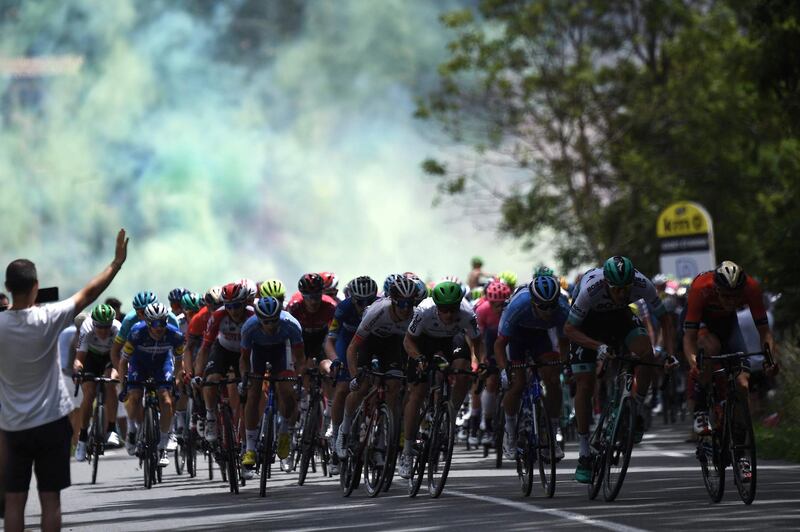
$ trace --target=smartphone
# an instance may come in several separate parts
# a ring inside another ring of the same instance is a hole
[[[41,288],[39,289],[35,303],[39,304],[52,302],[59,301],[59,291],[58,287],[47,287],[45,288]]]

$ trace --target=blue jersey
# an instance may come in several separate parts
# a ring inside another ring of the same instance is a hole
[[[134,326],[142,321],[138,316],[135,310],[131,310],[125,316],[121,322],[120,328],[115,340],[116,343],[124,344],[128,338],[128,337]],[[180,326],[177,317],[170,310],[167,318],[168,324],[172,325],[180,330]]]
[[[560,295],[558,307],[552,313],[548,320],[544,320],[535,314],[532,306],[530,293],[527,289],[518,292],[513,296],[502,314],[499,326],[499,335],[509,339],[518,334],[523,334],[533,329],[546,330],[554,327],[559,338],[563,338],[563,328],[570,310],[568,301],[565,295]]]
[[[121,354],[132,363],[136,361],[147,366],[161,366],[166,359],[170,358],[170,351],[173,351],[176,357],[182,356],[184,347],[184,336],[175,325],[168,324],[164,336],[159,340],[155,340],[150,336],[146,323],[142,322],[133,326]]]
[[[251,316],[243,325],[241,331],[241,346],[243,349],[250,350],[255,346],[271,346],[280,344],[284,344],[288,341],[292,346],[303,346],[302,328],[300,324],[292,315],[285,311],[281,311],[279,319],[279,326],[274,334],[269,334],[265,332],[257,316]]]
[[[360,324],[363,314],[359,314],[354,303],[349,296],[337,306],[329,330],[329,337],[335,338],[335,348],[338,358],[344,361],[346,358],[346,351]]]

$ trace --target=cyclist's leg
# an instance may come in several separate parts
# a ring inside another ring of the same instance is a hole
[[[110,437],[112,432],[116,435],[118,434],[116,421],[118,409],[117,385],[113,383],[107,383],[105,390],[105,408],[107,423],[106,431]],[[117,371],[111,364],[109,360],[105,370],[105,376],[112,379],[118,379]]]
[[[170,384],[160,384],[158,392],[160,411],[160,426],[161,440],[158,448],[162,450],[166,448],[169,438],[173,415],[173,405],[172,390],[174,378],[174,364],[172,356],[166,356],[160,371],[155,376],[155,380],[163,382],[167,382]]]
[[[216,340],[211,346],[205,370],[205,380],[209,383],[216,383],[220,382],[227,371],[227,367],[225,366],[224,353],[219,343]],[[203,395],[209,422],[216,420],[216,408],[218,400],[218,390],[216,386],[203,386]]]

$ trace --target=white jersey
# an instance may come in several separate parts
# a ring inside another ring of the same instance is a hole
[[[85,320],[81,327],[77,348],[76,350],[82,352],[88,352],[100,355],[105,355],[109,353],[122,324],[117,320],[113,320],[108,337],[104,340],[99,338],[95,333],[94,321],[90,318]]]
[[[613,302],[601,267],[589,271],[582,277],[578,291],[569,313],[568,322],[573,325],[580,325],[590,312],[609,312],[619,310],[640,299],[644,299],[652,309],[656,317],[660,317],[665,311],[662,303],[652,282],[638,271],[634,269],[634,277],[631,292],[628,300],[620,304]]]
[[[418,337],[422,335],[441,338],[451,338],[462,332],[472,339],[478,338],[480,334],[475,313],[469,302],[464,299],[461,300],[460,309],[453,322],[449,324],[444,323],[440,320],[437,307],[430,297],[422,301],[415,311],[414,316],[408,328],[408,332],[411,336]]]
[[[370,335],[385,338],[391,336],[401,336],[405,335],[413,316],[413,314],[406,319],[399,321],[395,321],[392,316],[391,309],[392,301],[388,298],[383,298],[375,301],[365,310],[360,323],[355,334],[363,339]]]

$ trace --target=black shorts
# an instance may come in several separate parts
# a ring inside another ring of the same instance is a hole
[[[205,371],[206,376],[217,374],[225,376],[232,370],[235,374],[238,380],[240,377],[239,362],[241,357],[241,353],[228,350],[221,346],[217,340],[212,345],[206,366]]]
[[[591,338],[603,342],[614,350],[623,344],[628,344],[632,338],[642,335],[646,336],[647,332],[639,318],[633,314],[629,307],[608,312],[590,312],[578,329]],[[583,373],[593,371],[597,355],[596,351],[571,343],[569,359],[574,373]]]
[[[25,492],[29,491],[32,471],[36,474],[38,492],[58,492],[70,486],[70,448],[73,431],[67,416],[38,427],[20,431],[6,431],[7,461],[5,465],[5,491],[12,493]]]
[[[373,358],[377,358],[380,362],[380,371],[385,372],[393,369],[398,370],[405,371],[407,356],[402,348],[403,336],[396,335],[385,337],[380,337],[373,335],[369,335],[361,345],[358,350],[358,367],[370,366]]]
[[[452,363],[455,360],[462,359],[471,362],[471,353],[470,348],[464,335],[460,333],[454,337],[431,337],[424,334],[416,338],[416,343],[420,352],[430,364],[434,354],[440,353]],[[408,382],[412,383],[421,382],[417,372],[417,366],[409,361],[408,367],[406,373]]]
[[[87,352],[84,365],[84,372],[92,374],[96,376],[102,376],[105,374],[106,370],[112,368],[110,353],[104,356],[91,353],[92,352]]]

